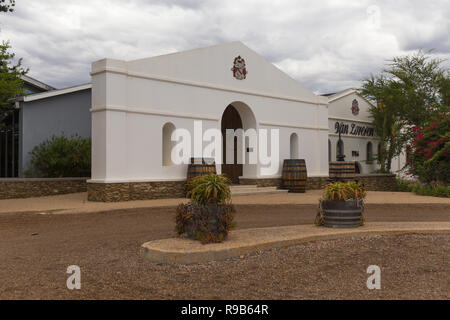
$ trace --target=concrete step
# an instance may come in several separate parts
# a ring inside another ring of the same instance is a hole
[[[235,195],[241,195],[264,194],[285,193],[289,191],[285,190],[281,190],[274,187],[264,187],[250,186],[246,185],[244,186],[232,186],[230,187],[232,196]]]

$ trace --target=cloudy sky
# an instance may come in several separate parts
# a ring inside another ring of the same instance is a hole
[[[76,1],[44,0],[16,0],[16,11],[10,14],[0,13],[0,40],[10,40],[17,57],[23,57],[25,66],[30,68],[29,75],[58,88],[90,82],[89,70],[91,62],[105,57],[130,60],[239,40],[257,52],[304,85],[317,93],[332,92],[360,85],[360,80],[380,71],[387,60],[397,55],[409,54],[418,49],[433,49],[436,57],[450,60],[450,2],[446,0],[389,1],[331,0],[327,1],[261,0],[147,0],[80,0]],[[448,60],[444,66],[450,67]]]

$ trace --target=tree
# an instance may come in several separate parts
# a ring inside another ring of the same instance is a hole
[[[377,101],[376,105],[370,107],[369,112],[372,118],[375,133],[380,139],[380,144],[379,153],[377,157],[380,164],[380,172],[390,172],[392,160],[395,156],[399,155],[403,146],[405,137],[401,133],[401,127],[397,111],[400,96],[398,85],[394,82],[388,81],[390,80],[383,75],[375,76],[365,80],[360,91],[363,96],[372,101]]]
[[[15,1],[16,0],[0,0],[0,12],[10,12],[14,11]]]
[[[0,47],[0,123],[2,122],[7,113],[11,110],[14,105],[11,99],[15,98],[17,95],[24,94],[23,83],[21,76],[27,73],[28,69],[22,68],[22,57],[14,65],[13,61],[15,54],[8,51],[11,47],[8,41],[3,41]]]
[[[450,91],[450,80],[448,76],[448,71],[441,68],[442,60],[430,58],[429,53],[424,53],[420,50],[410,56],[396,57],[391,60],[387,68],[377,75],[364,80],[359,93],[369,100],[374,101],[376,105],[369,110],[372,118],[375,132],[380,138],[380,151],[378,156],[381,166],[381,172],[390,172],[392,159],[400,154],[406,145],[414,136],[413,127],[423,127],[431,123],[436,113],[444,113],[449,109]]]
[[[429,53],[424,53],[421,50],[409,56],[395,57],[384,72],[390,76],[390,81],[395,82],[398,86],[401,98],[398,102],[397,110],[399,118],[405,125],[414,126],[423,126],[429,123],[434,116],[435,112],[441,109],[442,98],[448,100],[448,92],[442,92],[446,85],[448,91],[448,77],[446,77],[446,71],[441,66],[443,61],[439,59],[432,59]]]

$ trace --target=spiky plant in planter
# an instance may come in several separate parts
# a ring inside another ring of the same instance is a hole
[[[190,238],[199,240],[203,243],[221,242],[225,240],[230,230],[235,226],[233,222],[235,212],[235,208],[231,203],[231,193],[229,185],[229,181],[224,175],[211,174],[193,178],[189,183],[188,189],[190,190],[188,196],[191,196],[191,202],[186,204],[180,204],[177,209],[176,216],[176,230],[179,235],[186,233]]]
[[[364,224],[364,217],[363,213],[364,209],[364,199],[366,195],[366,191],[363,184],[355,182],[335,182],[327,185],[324,189],[323,195],[319,202],[319,209],[316,217],[315,224],[335,228],[351,228],[360,226]]]

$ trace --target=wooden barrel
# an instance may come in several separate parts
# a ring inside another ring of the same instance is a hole
[[[323,200],[321,204],[323,212],[324,224],[325,227],[336,228],[352,228],[356,227],[361,226],[362,206],[358,201],[329,201]]]
[[[283,164],[282,177],[282,188],[288,190],[293,193],[304,193],[306,189],[307,173],[306,165],[304,159],[286,159]]]
[[[355,180],[355,162],[351,161],[334,161],[329,163],[329,176],[330,180],[339,181],[346,181]]]
[[[216,167],[215,162],[213,158],[191,158],[190,164],[188,165],[187,178],[188,181],[193,178],[199,176],[210,174],[216,174]]]

